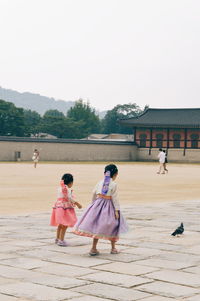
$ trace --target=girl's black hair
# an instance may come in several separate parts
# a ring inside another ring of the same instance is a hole
[[[69,183],[73,182],[73,176],[71,174],[67,173],[68,174],[64,174],[62,177],[62,181],[63,180],[65,185],[69,184]]]
[[[106,166],[105,169],[104,173],[107,173],[105,172],[110,171],[110,175],[111,179],[117,172],[118,174],[118,169],[116,165],[112,164],[110,164]]]

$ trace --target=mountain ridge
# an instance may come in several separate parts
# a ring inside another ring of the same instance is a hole
[[[75,101],[56,100],[55,98],[51,97],[43,96],[39,94],[27,92],[22,92],[22,93],[11,89],[7,89],[3,88],[0,85],[0,99],[10,102],[12,102],[17,107],[21,107],[25,109],[35,111],[42,115],[48,110],[52,109],[52,110],[56,109],[61,112],[62,112],[66,115],[67,111],[72,107],[74,106],[75,102]]]

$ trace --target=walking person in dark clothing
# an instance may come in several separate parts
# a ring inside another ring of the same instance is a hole
[[[164,172],[165,170],[168,174],[168,170],[166,164],[168,163],[167,154],[165,150],[163,150],[163,151],[165,155],[165,161],[163,165],[164,167]]]

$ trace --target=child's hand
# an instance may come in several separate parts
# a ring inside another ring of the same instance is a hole
[[[119,219],[119,211],[117,210],[115,210],[115,218],[118,219]]]
[[[82,205],[80,203],[76,202],[75,201],[76,206],[80,209],[82,208]]]

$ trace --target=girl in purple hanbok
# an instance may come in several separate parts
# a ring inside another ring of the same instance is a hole
[[[93,238],[93,242],[92,247],[89,254],[92,256],[98,255],[97,244],[99,239],[105,239],[110,240],[111,244],[111,254],[115,254],[119,253],[115,246],[116,242],[119,238],[119,234],[128,230],[126,222],[121,213],[118,201],[117,192],[117,186],[114,181],[118,174],[118,170],[116,165],[110,164],[105,167],[104,179],[97,183],[93,192],[92,202],[89,206],[76,224],[75,227],[74,233],[78,235],[85,236]]]

